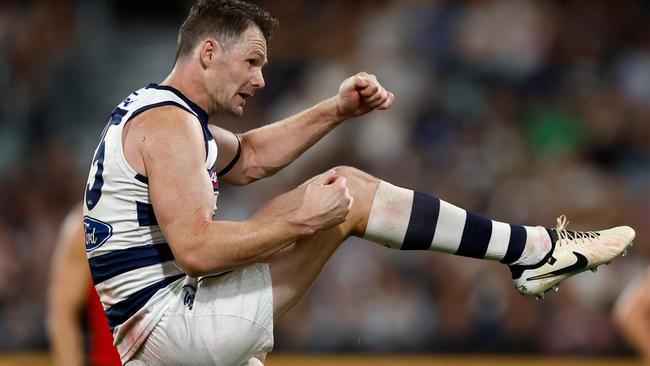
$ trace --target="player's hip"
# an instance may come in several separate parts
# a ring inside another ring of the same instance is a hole
[[[226,273],[198,279],[188,277],[183,281],[182,291],[175,293],[174,305],[168,309],[136,354],[134,359],[157,365],[176,365],[180,364],[239,365],[258,354],[270,351],[273,345],[273,305],[271,281],[268,264],[257,264]]]

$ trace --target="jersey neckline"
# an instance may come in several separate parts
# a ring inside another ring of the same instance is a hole
[[[171,86],[167,85],[160,85],[155,83],[151,83],[146,87],[149,88],[171,91],[188,104],[188,105],[197,116],[201,122],[203,124],[207,125],[209,117],[208,113],[188,98],[181,92],[175,88]]]

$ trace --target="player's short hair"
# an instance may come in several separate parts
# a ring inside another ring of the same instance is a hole
[[[226,50],[239,39],[242,33],[251,25],[256,25],[262,32],[268,43],[273,32],[278,27],[278,20],[272,16],[267,10],[261,8],[254,4],[239,0],[198,0],[192,7],[179,32],[176,60],[181,59],[192,53],[198,42],[211,35]]]

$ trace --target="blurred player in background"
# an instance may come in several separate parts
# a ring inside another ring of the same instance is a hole
[[[56,366],[106,366],[121,365],[117,351],[113,345],[113,341],[103,309],[93,285],[84,249],[84,237],[81,206],[77,206],[66,218],[62,224],[58,241],[54,254],[48,291],[48,328],[52,359]]]
[[[84,206],[86,249],[93,278],[123,362],[128,364],[173,365],[205,364],[228,365],[259,364],[273,345],[273,321],[293,307],[312,285],[330,256],[349,235],[359,236],[394,249],[437,251],[509,264],[517,291],[525,295],[540,297],[568,277],[612,260],[624,251],[636,234],[628,226],[595,232],[568,231],[566,217],[559,217],[556,229],[505,224],[480,217],[437,198],[393,185],[352,167],[336,167],[271,200],[250,219],[238,222],[216,220],[216,203],[220,181],[242,186],[277,173],[343,121],[377,110],[390,109],[395,97],[370,74],[361,72],[342,81],[337,94],[294,116],[238,135],[207,123],[210,116],[222,114],[241,116],[246,100],[266,85],[261,70],[267,62],[267,43],[278,22],[267,11],[241,1],[198,0],[180,29],[175,67],[161,84],[151,84],[132,93],[114,109],[100,139],[88,178]]]
[[[640,278],[630,284],[624,291],[617,301],[614,311],[614,316],[617,324],[629,342],[644,358],[645,364],[650,365],[650,269],[648,269]]]

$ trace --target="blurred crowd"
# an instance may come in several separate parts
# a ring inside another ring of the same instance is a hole
[[[596,229],[625,224],[637,229],[636,244],[630,254],[595,273],[584,273],[564,283],[559,292],[540,302],[517,295],[505,265],[434,253],[393,251],[359,239],[350,239],[336,253],[310,293],[276,327],[276,351],[469,352],[529,352],[553,354],[619,354],[628,350],[610,319],[611,306],[626,284],[640,273],[650,258],[650,103],[650,5],[643,1],[586,0],[542,1],[308,0],[260,0],[281,22],[270,46],[269,64],[265,70],[267,87],[248,102],[243,118],[217,117],[214,122],[239,132],[280,119],[334,94],[343,78],[362,70],[375,74],[397,98],[394,108],[345,123],[278,176],[243,188],[223,187],[218,206],[223,218],[244,219],[271,197],[334,165],[354,165],[392,183],[427,193],[498,221],[554,227],[557,215],[566,214],[570,229]],[[153,2],[59,0],[0,1],[0,350],[47,348],[44,312],[49,263],[59,223],[70,208],[82,198],[85,179],[95,144],[113,106],[135,89],[163,79],[173,66],[177,30],[191,4],[190,0],[156,7]]]

